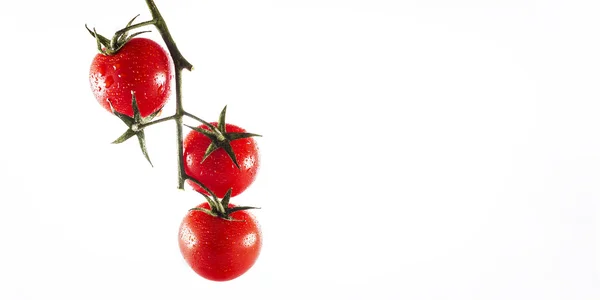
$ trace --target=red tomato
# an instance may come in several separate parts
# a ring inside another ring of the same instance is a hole
[[[93,60],[90,70],[89,77],[92,91],[100,104],[111,113],[110,104],[118,112],[133,117],[131,90],[135,92],[137,104],[142,117],[146,117],[162,108],[170,95],[171,83],[173,75],[170,58],[164,49],[154,41],[144,38],[133,38],[128,42],[114,55],[97,54]]]
[[[192,210],[184,217],[179,230],[179,246],[184,259],[195,272],[204,278],[215,281],[227,281],[239,277],[253,266],[259,255],[262,244],[262,235],[260,228],[253,215],[246,210],[235,211],[230,214],[231,220],[227,220],[207,213],[203,211]],[[210,210],[209,204],[205,202],[197,207]],[[228,208],[236,207],[229,203]]]
[[[222,198],[231,187],[232,191],[232,197],[238,195],[248,188],[255,180],[259,167],[260,162],[259,151],[254,139],[250,138],[237,139],[230,142],[231,147],[234,153],[240,168],[238,169],[226,152],[222,147],[212,152],[203,162],[203,158],[207,148],[211,143],[211,139],[196,131],[190,131],[184,141],[184,152],[185,170],[186,174],[207,186],[217,197]],[[227,133],[234,132],[246,132],[245,130],[235,125],[229,124],[225,124],[225,130]],[[193,182],[188,182],[195,190],[204,194],[209,195],[204,190]],[[204,124],[199,128],[208,129]],[[211,123],[212,125],[217,126],[217,123]]]

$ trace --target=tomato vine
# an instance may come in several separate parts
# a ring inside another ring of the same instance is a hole
[[[90,83],[97,99],[104,108],[110,111],[127,126],[127,130],[112,143],[119,144],[135,136],[138,140],[143,155],[152,166],[147,150],[144,131],[147,127],[168,121],[175,121],[176,127],[178,177],[178,189],[184,190],[186,180],[207,201],[189,210],[181,225],[179,238],[181,253],[192,269],[205,278],[220,281],[233,279],[246,272],[255,262],[260,251],[262,238],[258,224],[254,218],[247,210],[256,208],[249,206],[239,206],[229,203],[231,198],[245,190],[253,181],[259,165],[258,149],[252,139],[260,135],[249,133],[237,126],[225,122],[226,106],[222,111],[217,122],[209,123],[185,110],[182,99],[182,70],[193,71],[193,66],[180,52],[162,16],[153,0],[145,0],[152,16],[151,20],[135,23],[137,16],[130,20],[124,28],[117,31],[110,40],[85,26],[88,31],[96,40],[99,52],[92,64],[90,72]],[[161,36],[167,48],[174,67],[173,77],[169,58],[163,48],[153,41],[143,38],[133,38],[148,31],[129,32],[147,26],[154,26]],[[175,84],[175,114],[153,120],[162,110],[170,94],[171,80],[174,76]],[[187,126],[191,131],[183,142],[184,117],[190,118],[201,123],[198,127]],[[207,227],[219,230],[205,230]],[[197,243],[198,239],[206,242]]]

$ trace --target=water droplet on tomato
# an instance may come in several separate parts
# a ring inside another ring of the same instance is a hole
[[[97,71],[101,76],[105,76],[106,72],[106,66],[103,64],[101,64],[97,66]]]
[[[256,242],[256,235],[255,233],[251,233],[247,235],[246,235],[243,240],[243,243],[245,247],[252,247]]]
[[[244,159],[243,164],[244,169],[250,169],[255,165],[255,161],[254,157],[250,156]]]
[[[166,82],[166,75],[163,73],[157,73],[155,77],[155,82],[160,85],[164,85]]]
[[[165,93],[166,85],[166,74],[162,73],[159,73],[155,75],[154,81],[157,85],[158,86],[157,90],[158,94],[163,94]]]
[[[107,78],[106,76],[105,83],[105,87],[108,88],[113,85],[115,81],[113,77],[112,76],[108,76]]]
[[[197,239],[190,228],[188,226],[185,226],[181,229],[180,233],[180,237],[186,247],[191,248],[193,248],[197,243]]]

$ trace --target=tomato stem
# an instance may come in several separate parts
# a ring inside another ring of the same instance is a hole
[[[182,69],[175,69],[176,89],[176,109],[175,118],[177,134],[178,168],[178,189],[184,190],[184,183],[186,175],[184,167],[183,156],[183,117],[185,113],[182,103],[181,92],[181,73]]]
[[[190,72],[193,68],[193,65],[186,60],[181,53],[177,47],[175,42],[171,35],[165,22],[153,0],[146,0],[147,5],[152,15],[154,24],[153,25],[157,28],[167,47],[174,61],[175,66],[176,70],[179,69],[186,69]]]
[[[136,129],[139,130],[143,129],[149,126],[153,125],[167,121],[175,119],[177,117],[174,115],[167,117],[151,121],[147,123],[139,124],[135,124],[133,125],[137,125]]]
[[[183,190],[186,175],[185,172],[183,158],[183,117],[185,114],[182,103],[181,82],[183,69],[190,71],[193,69],[193,65],[183,57],[169,31],[166,23],[153,0],[146,0],[146,3],[151,13],[153,19],[150,21],[140,23],[140,26],[153,24],[156,27],[166,45],[173,60],[175,71],[175,82],[176,110],[175,114],[171,117],[159,120],[156,123],[172,119],[175,119],[177,134],[177,149],[178,153],[177,157],[178,161],[178,189]],[[150,122],[145,126],[149,126]]]
[[[188,112],[184,112],[185,116],[187,116],[199,122],[204,123],[205,121]]]
[[[152,19],[154,20],[147,21],[132,25],[130,25],[120,30],[115,33],[115,36],[120,36],[133,29],[135,29],[141,27],[150,25],[154,25],[156,24],[156,20]]]
[[[210,210],[195,208],[190,210],[198,210],[223,219],[230,221],[240,221],[234,219],[230,217],[230,214],[236,211],[252,209],[258,209],[258,207],[245,206],[241,206],[229,207],[229,203],[231,196],[232,192],[231,188],[227,191],[223,198],[219,199],[214,193],[203,184],[195,179],[190,177],[185,178],[198,185],[211,195],[210,196],[200,193],[206,200],[210,208]]]

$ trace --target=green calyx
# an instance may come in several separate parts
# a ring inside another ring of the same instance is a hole
[[[237,211],[252,209],[258,209],[257,207],[245,206],[241,206],[229,207],[229,201],[231,197],[232,189],[230,188],[226,193],[222,199],[220,199],[209,189],[205,185],[198,181],[192,178],[187,179],[202,187],[206,191],[210,194],[210,197],[204,194],[200,193],[206,200],[210,207],[210,211],[204,208],[198,207],[190,209],[190,211],[201,211],[210,215],[224,219],[230,221],[238,221],[240,220],[233,219],[230,214]]]
[[[145,22],[138,24],[132,26],[132,24],[139,15],[138,15],[133,18],[127,23],[126,27],[120,30],[115,33],[112,39],[109,39],[97,33],[95,29],[91,30],[85,25],[86,28],[91,35],[96,39],[98,50],[101,53],[105,55],[113,55],[119,51],[127,42],[136,36],[151,31],[143,31],[129,34],[129,30],[139,27],[152,24],[152,22]]]
[[[146,146],[144,130],[144,125],[149,123],[160,111],[160,110],[144,118],[140,114],[135,95],[135,91],[132,91],[132,101],[133,117],[129,117],[128,115],[122,114],[114,110],[109,100],[109,102],[112,112],[128,126],[127,131],[114,141],[111,143],[118,144],[123,142],[134,136],[137,136],[141,150],[143,154],[150,164],[152,166],[153,166],[148,154]]]
[[[255,137],[260,137],[261,135],[245,132],[226,132],[226,124],[225,119],[227,106],[225,106],[220,114],[217,126],[215,126],[199,118],[195,118],[210,129],[199,128],[201,127],[193,127],[186,125],[187,127],[204,135],[210,139],[211,143],[206,150],[202,162],[212,153],[218,149],[222,148],[232,160],[236,167],[240,170],[240,167],[230,143],[234,140]]]

